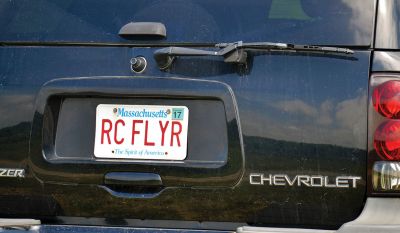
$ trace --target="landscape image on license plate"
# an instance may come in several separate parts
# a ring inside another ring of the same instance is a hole
[[[119,159],[134,159],[157,160],[184,160],[187,155],[187,142],[189,111],[186,106],[169,106],[147,105],[125,105],[99,104],[96,110],[96,119],[95,142],[94,154],[96,158]]]

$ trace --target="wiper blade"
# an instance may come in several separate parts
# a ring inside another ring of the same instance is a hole
[[[160,69],[163,70],[168,69],[172,64],[175,58],[181,56],[222,56],[225,62],[230,63],[246,64],[247,60],[247,52],[250,50],[277,51],[285,51],[309,53],[316,53],[340,55],[350,55],[355,52],[347,48],[335,47],[329,47],[309,45],[301,45],[280,43],[262,42],[243,43],[242,41],[231,43],[221,43],[215,44],[215,47],[221,49],[216,51],[196,49],[181,47],[170,47],[159,49],[154,52],[154,57]]]
[[[263,42],[259,42],[247,43],[235,42],[238,43],[239,47],[245,49],[260,49],[265,50],[263,49],[272,50],[284,50],[288,51],[309,52],[320,52],[324,53],[345,54],[354,54],[354,51],[351,50],[346,48],[336,47],[329,47],[309,45],[301,45],[291,44],[279,43]],[[220,43],[215,45],[215,47],[220,48],[225,48],[236,43]]]

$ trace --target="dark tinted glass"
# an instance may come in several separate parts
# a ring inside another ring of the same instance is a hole
[[[53,42],[57,41],[72,42],[105,42],[120,43],[133,42],[117,36],[119,29],[128,22],[152,21],[165,23],[167,30],[167,38],[159,41],[168,42],[198,42],[263,41],[334,45],[369,45],[371,40],[374,10],[374,0],[368,0],[223,0],[118,0],[114,1],[92,0],[81,1],[77,0],[38,0],[33,2],[29,0],[18,0],[14,1],[0,1],[0,41],[40,41]]]

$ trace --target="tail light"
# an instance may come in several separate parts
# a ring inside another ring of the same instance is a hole
[[[374,194],[391,193],[400,193],[400,75],[382,75],[375,75],[371,77],[371,95],[372,105],[370,109],[369,126],[370,134],[374,136],[370,139],[369,167],[370,171],[370,180],[371,190]]]
[[[396,162],[396,163],[392,162],[378,161],[379,162],[375,162],[373,169],[373,189],[376,191],[382,191],[386,192],[393,191],[399,191],[400,189],[400,163]]]
[[[384,160],[392,160],[390,161],[400,160],[400,121],[394,120],[383,122],[376,130],[374,136],[374,147],[378,155]]]
[[[375,88],[372,95],[373,106],[376,111],[381,114],[385,117],[395,119],[400,119],[400,80],[391,80],[386,82],[385,82]]]

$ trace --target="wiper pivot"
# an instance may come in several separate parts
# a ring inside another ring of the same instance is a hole
[[[215,44],[215,47],[221,49],[216,51],[196,49],[181,47],[170,47],[159,49],[154,52],[154,57],[160,69],[165,70],[171,66],[175,58],[181,56],[221,56],[224,58],[224,62],[229,63],[246,64],[248,55],[247,51],[253,50],[276,51],[308,52],[316,53],[346,55],[352,54],[355,52],[347,48],[333,47],[328,47],[308,45],[301,45],[278,43],[264,42],[244,43],[241,41],[231,43],[221,43]]]
[[[170,47],[159,49],[154,52],[154,58],[160,69],[163,70],[168,69],[172,64],[175,58],[179,56],[223,56],[225,62],[230,63],[246,63],[247,59],[247,54],[240,46],[241,42],[236,42],[238,43],[226,44],[226,46],[220,47],[216,45],[217,48],[223,48],[218,51],[205,50],[188,48],[182,47]]]

